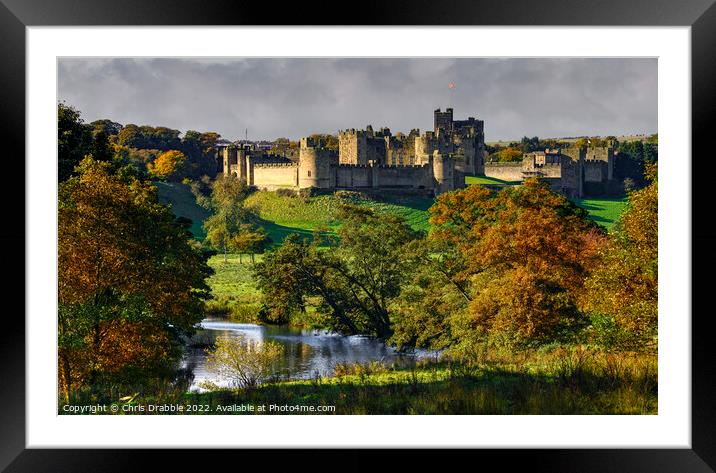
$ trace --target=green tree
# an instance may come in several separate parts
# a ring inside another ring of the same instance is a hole
[[[337,247],[324,250],[318,248],[317,237],[310,243],[295,236],[288,237],[280,248],[265,254],[263,261],[253,267],[258,287],[262,290],[264,306],[271,319],[286,318],[296,310],[304,310],[309,298],[317,302],[318,324],[342,333],[372,335],[386,339],[392,334],[389,306],[400,293],[401,286],[411,273],[410,261],[403,257],[402,247],[419,236],[401,219],[396,216],[377,214],[369,209],[346,205],[341,212],[342,227],[339,231],[339,243]]]
[[[90,123],[93,131],[102,131],[109,137],[115,136],[119,134],[123,127],[120,123],[115,122],[108,119],[100,119],[102,120],[97,120]]]
[[[107,162],[111,160],[114,154],[109,142],[108,136],[103,128],[92,130],[91,154],[95,160]]]
[[[249,188],[235,176],[229,176],[219,175],[212,184],[212,192],[210,202],[210,207],[213,214],[204,221],[204,228],[207,233],[206,239],[215,249],[220,250],[224,253],[224,261],[227,262],[227,254],[236,235],[241,231],[242,225],[252,223],[256,218],[253,212],[243,206],[244,200],[249,194]]]
[[[240,263],[242,263],[242,255],[247,253],[250,257],[251,263],[255,263],[255,254],[262,253],[271,245],[272,241],[267,233],[263,228],[250,224],[242,224],[239,228],[238,233],[234,235],[231,243],[231,247],[233,251],[238,253],[240,257]]]
[[[58,103],[58,180],[61,182],[69,178],[73,173],[75,168],[86,155],[92,153],[92,139],[90,129],[83,121],[78,110],[70,106],[63,103]]]

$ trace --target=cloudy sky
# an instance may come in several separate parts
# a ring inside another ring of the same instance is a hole
[[[181,130],[215,131],[231,140],[243,138],[247,127],[249,139],[297,138],[313,133],[335,133],[338,129],[388,126],[393,132],[432,129],[432,112],[435,108],[453,106],[456,118],[476,117],[485,120],[486,140],[517,139],[523,136],[558,137],[586,135],[619,135],[657,132],[657,59],[597,59],[363,58],[265,58],[238,59],[220,58],[60,58],[58,62],[58,99],[78,108],[87,122],[106,117],[123,124],[165,126]],[[457,86],[451,91],[447,85],[452,82]]]

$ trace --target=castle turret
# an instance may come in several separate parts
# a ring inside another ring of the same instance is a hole
[[[436,149],[431,156],[433,174],[435,181],[435,193],[436,195],[454,190],[454,165],[453,158],[448,154],[440,154]]]
[[[330,188],[330,155],[327,149],[324,148],[310,138],[301,138],[299,154],[299,175],[298,182],[299,188]]]
[[[235,146],[227,146],[222,149],[223,163],[223,173],[227,176],[237,172],[236,164],[237,166],[237,150]]]

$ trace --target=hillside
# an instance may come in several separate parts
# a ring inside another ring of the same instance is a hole
[[[349,197],[343,198],[335,194],[323,195],[307,198],[284,196],[274,192],[258,191],[247,198],[246,205],[254,209],[264,221],[264,225],[274,242],[280,242],[290,233],[296,233],[307,236],[320,229],[326,234],[333,233],[340,225],[338,218],[340,206],[347,203],[369,207],[379,212],[402,216],[415,230],[428,230],[428,209],[434,201],[428,197],[385,195],[380,201]]]
[[[202,239],[206,236],[202,227],[203,221],[209,216],[209,212],[197,204],[195,198],[188,185],[177,183],[155,182],[158,192],[159,202],[171,205],[172,210],[175,215],[188,218],[192,221],[191,231],[197,239]]]
[[[378,211],[403,217],[415,230],[429,230],[429,215],[428,210],[433,203],[433,199],[428,197],[408,196],[385,194],[379,201],[356,198],[354,193],[343,197],[333,194],[321,195],[308,198],[294,197],[280,195],[275,192],[257,191],[247,198],[246,205],[254,209],[263,221],[263,225],[275,243],[280,243],[289,234],[296,233],[310,238],[316,230],[321,230],[324,235],[334,234],[339,226],[338,213],[341,205],[347,203],[369,207]],[[194,197],[186,184],[156,182],[160,201],[171,205],[175,214],[192,220],[191,232],[200,240],[206,236],[201,224],[209,215],[207,210],[196,204]],[[611,228],[626,205],[626,200],[620,197],[608,198],[574,199],[575,203],[588,211],[592,219],[607,228]],[[481,177],[469,177],[468,184],[509,184],[493,179]]]

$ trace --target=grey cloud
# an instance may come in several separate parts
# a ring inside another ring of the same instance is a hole
[[[517,139],[524,135],[546,137],[648,133],[657,132],[657,59],[650,58],[303,58],[61,58],[58,62],[58,98],[78,108],[87,122],[106,117],[121,123],[161,125],[183,130],[215,131],[230,139],[242,138],[247,127],[251,138],[301,137],[314,132],[336,133],[337,129],[387,126],[395,132],[431,128],[433,108],[453,106],[457,118],[474,116],[485,120],[486,140]],[[451,95],[448,85],[451,81],[458,85]]]

